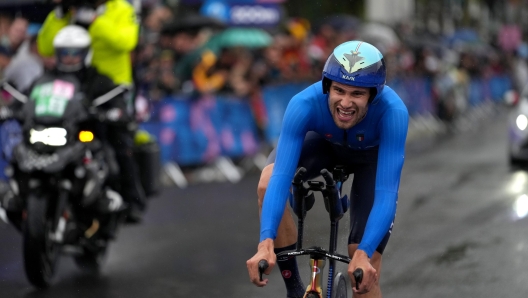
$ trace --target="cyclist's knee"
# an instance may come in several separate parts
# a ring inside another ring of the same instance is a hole
[[[273,168],[273,164],[269,164],[271,165],[268,165],[262,170],[260,178],[257,189],[259,207],[262,207],[263,199],[270,179],[272,172]]]

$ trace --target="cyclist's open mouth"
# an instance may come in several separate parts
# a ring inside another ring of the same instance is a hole
[[[354,118],[356,114],[356,110],[342,110],[341,108],[337,108],[337,115],[339,120],[342,121],[346,122],[350,121]]]

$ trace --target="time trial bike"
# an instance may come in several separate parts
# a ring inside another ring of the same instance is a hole
[[[350,204],[347,195],[341,196],[341,192],[343,184],[348,178],[342,166],[336,166],[331,174],[327,169],[320,170],[324,181],[304,180],[306,169],[301,167],[297,170],[292,183],[293,197],[290,201],[292,209],[298,218],[298,232],[297,245],[295,251],[287,251],[277,254],[277,257],[285,256],[296,257],[302,255],[310,255],[310,282],[306,289],[305,294],[303,298],[323,298],[323,270],[327,259],[329,264],[328,268],[326,292],[325,298],[344,298],[348,297],[345,275],[340,272],[336,272],[336,261],[342,262],[347,264],[352,260],[347,256],[337,253],[338,225],[339,221],[348,209]],[[328,250],[318,247],[302,248],[303,241],[304,221],[307,212],[313,207],[315,200],[314,192],[322,192],[325,207],[329,214],[331,224],[330,237],[330,241]],[[363,277],[363,270],[359,268],[353,272],[356,287],[358,289]],[[269,265],[265,259],[259,262],[259,270],[260,280],[262,280],[262,275]]]

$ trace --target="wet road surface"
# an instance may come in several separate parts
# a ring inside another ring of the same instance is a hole
[[[384,297],[528,297],[528,220],[524,218],[528,213],[528,176],[527,171],[512,169],[508,166],[506,117],[503,112],[468,131],[447,137],[424,152],[408,154],[401,182],[398,211],[394,230],[384,255],[381,282]],[[106,264],[99,276],[84,275],[68,257],[63,257],[53,286],[45,291],[34,290],[26,280],[23,270],[20,235],[10,226],[0,223],[0,297],[27,298],[93,298],[244,297],[286,297],[278,269],[273,270],[268,287],[258,289],[249,282],[244,262],[255,253],[258,239],[258,214],[256,198],[257,174],[252,174],[237,184],[215,183],[192,186],[186,189],[169,188],[151,202],[143,225],[123,227],[118,236],[118,240],[111,245]],[[306,218],[305,246],[316,245],[327,247],[329,231],[328,215],[319,199]],[[345,253],[348,216],[341,221],[339,249]],[[308,260],[304,257],[298,260],[303,276],[307,276]],[[344,271],[346,267],[341,264],[338,268]]]

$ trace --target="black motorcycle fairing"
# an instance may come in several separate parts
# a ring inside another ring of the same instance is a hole
[[[35,171],[42,171],[48,173],[56,173],[61,171],[69,164],[82,158],[85,152],[85,147],[83,143],[78,142],[58,148],[52,154],[42,154],[37,152],[30,147],[26,143],[22,142],[14,148],[13,155],[13,160],[21,171],[28,173]]]

